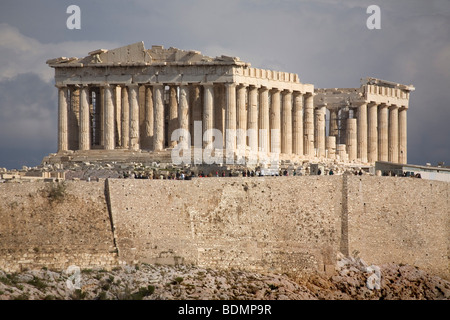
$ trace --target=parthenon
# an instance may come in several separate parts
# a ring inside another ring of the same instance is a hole
[[[58,90],[58,152],[55,157],[84,157],[106,155],[112,160],[116,157],[164,158],[181,142],[193,148],[199,145],[204,149],[212,145],[232,153],[232,157],[247,157],[253,153],[268,155],[277,154],[283,159],[311,159],[334,160],[372,164],[377,160],[406,163],[407,159],[406,113],[409,105],[409,94],[415,87],[372,78],[363,80],[359,89],[314,89],[314,85],[301,82],[297,74],[255,68],[236,57],[223,56],[212,58],[195,51],[186,51],[174,48],[165,49],[159,45],[146,50],[142,41],[134,44],[111,50],[100,49],[91,52],[84,58],[59,58],[48,60],[46,64],[55,69],[55,83]],[[190,134],[173,139],[178,128]]]

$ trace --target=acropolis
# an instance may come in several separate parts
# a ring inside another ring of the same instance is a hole
[[[181,143],[188,149],[213,149],[214,153],[226,155],[228,159],[247,162],[252,158],[259,164],[269,156],[281,160],[335,161],[372,165],[377,161],[388,161],[396,163],[407,163],[407,114],[410,93],[415,87],[372,78],[362,79],[360,88],[328,89],[315,89],[313,84],[301,82],[297,74],[256,68],[236,57],[223,56],[212,58],[195,51],[186,51],[174,48],[165,49],[159,45],[146,50],[142,41],[134,44],[111,50],[100,49],[91,52],[84,58],[64,57],[48,60],[46,64],[55,69],[55,82],[58,89],[58,153],[50,155],[48,162],[106,159],[110,161],[130,159],[172,162],[171,152]],[[188,134],[174,135],[178,128]]]
[[[58,90],[58,151],[46,156],[39,167],[10,172],[0,167],[0,281],[0,296],[20,297],[27,293],[13,282],[17,273],[33,272],[24,284],[44,288],[35,271],[41,270],[47,280],[47,271],[66,270],[64,277],[57,276],[67,288],[68,297],[74,297],[91,288],[96,299],[112,296],[111,284],[128,293],[126,277],[137,283],[138,271],[159,268],[165,276],[169,266],[177,271],[164,281],[147,275],[138,293],[157,299],[171,285],[178,290],[186,288],[188,298],[194,298],[202,284],[190,282],[193,274],[188,267],[214,270],[214,278],[198,273],[198,277],[214,284],[214,291],[221,288],[233,294],[230,299],[236,300],[234,284],[243,282],[238,277],[224,284],[208,279],[225,279],[222,272],[258,272],[251,282],[268,272],[326,284],[317,291],[333,287],[341,291],[340,283],[355,285],[348,292],[363,292],[365,299],[389,299],[389,291],[411,287],[419,298],[427,297],[416,288],[430,288],[437,299],[450,297],[450,274],[448,269],[450,169],[407,165],[407,114],[412,86],[369,77],[362,79],[359,88],[315,88],[313,84],[303,83],[297,74],[256,68],[236,57],[223,56],[212,58],[198,52],[155,46],[147,49],[139,42],[112,50],[98,49],[81,58],[60,57],[46,61],[55,71],[55,83]],[[279,282],[271,282],[252,293],[252,298],[280,292]],[[67,283],[75,266],[86,284],[75,291]],[[429,286],[417,281],[420,269],[447,280],[435,277]],[[86,277],[93,269],[101,268],[97,290]],[[404,269],[408,265],[413,282],[404,282]],[[37,297],[48,298],[49,293],[33,289]],[[179,269],[189,273],[180,277]],[[213,295],[215,300],[229,297]],[[401,279],[394,286],[393,277]]]

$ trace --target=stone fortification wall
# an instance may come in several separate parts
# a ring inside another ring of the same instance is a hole
[[[380,264],[393,262],[413,265],[438,274],[448,279],[450,278],[449,259],[450,237],[450,183],[410,178],[380,177],[361,176],[348,179],[348,249],[350,254],[359,252],[360,256],[369,263],[376,263]]]
[[[112,266],[121,263],[141,262],[167,264],[183,263],[215,268],[238,268],[261,271],[301,272],[315,270],[322,272],[331,269],[339,250],[349,254],[357,254],[369,263],[381,264],[390,262],[414,265],[450,279],[448,266],[449,246],[449,198],[450,184],[409,178],[354,176],[259,177],[251,178],[197,178],[190,181],[115,179],[101,182],[68,182],[66,194],[61,202],[49,197],[47,183],[0,184],[0,269],[13,270],[38,267],[63,268],[73,264],[83,267],[94,265]]]
[[[97,265],[112,265],[117,263],[109,217],[104,194],[104,182],[81,183],[71,182],[67,183],[65,189],[58,189],[50,183],[37,182],[33,183],[10,183],[0,184],[0,269],[11,272],[20,270],[24,268],[36,268],[45,267],[57,269],[65,268],[73,264],[82,267],[87,267]]]
[[[119,257],[127,262],[141,261],[153,263],[158,262],[179,262],[181,258],[187,263],[220,268],[241,268],[255,270],[291,271],[300,270],[324,270],[326,265],[333,265],[340,239],[340,204],[342,196],[338,191],[342,183],[339,176],[323,179],[319,177],[213,178],[201,178],[191,181],[157,180],[109,180],[112,213],[119,252]]]

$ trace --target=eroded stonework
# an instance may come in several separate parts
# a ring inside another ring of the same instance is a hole
[[[110,160],[137,156],[141,160],[149,157],[164,162],[174,162],[172,150],[197,148],[202,150],[213,149],[212,155],[223,154],[223,158],[249,163],[260,164],[266,158],[291,161],[315,160],[359,163],[369,165],[378,160],[406,163],[406,112],[412,87],[372,78],[367,79],[356,89],[314,89],[313,85],[300,82],[298,74],[253,68],[236,57],[223,56],[212,58],[195,51],[186,51],[174,48],[165,49],[159,45],[146,50],[142,41],[112,50],[98,49],[83,58],[59,58],[48,60],[47,64],[55,69],[55,81],[59,91],[58,154],[51,156],[58,159],[84,156],[88,160],[99,159],[106,154]],[[193,162],[199,153],[191,152],[187,158]],[[178,136],[178,128],[187,134]],[[206,161],[201,156],[200,163]]]

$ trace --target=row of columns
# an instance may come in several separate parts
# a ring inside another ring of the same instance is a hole
[[[394,105],[372,103],[363,103],[356,107],[357,116],[356,119],[348,119],[347,124],[347,147],[349,155],[349,160],[359,159],[363,162],[387,161],[397,163],[407,163],[407,108]]]
[[[175,147],[177,141],[171,141],[171,133],[179,128],[192,132],[192,121],[202,121],[203,125],[202,131],[208,133],[203,142],[204,147],[213,141],[210,129],[218,128],[224,135],[224,147],[231,151],[247,145],[252,150],[289,154],[324,157],[328,154],[337,152],[338,137],[337,110],[330,110],[329,137],[326,137],[325,106],[314,107],[312,93],[303,94],[297,91],[274,89],[230,83],[224,84],[224,92],[217,91],[213,83],[202,84],[203,96],[199,85],[169,85],[168,122],[168,147]],[[114,94],[115,85],[104,84],[102,88],[102,144],[104,149],[111,150],[116,148],[115,131],[115,103],[121,103],[121,131],[120,144],[122,148],[134,150],[144,149],[163,150],[165,146],[165,122],[164,101],[165,87],[162,83],[145,86],[144,134],[140,134],[139,86],[135,84],[120,87],[120,100],[115,99]],[[350,161],[358,159],[364,162],[386,161],[403,163],[407,162],[407,108],[393,105],[370,103],[360,103],[356,108],[356,118],[348,119],[344,123],[346,152]],[[90,150],[91,144],[89,86],[79,86],[79,150]],[[59,124],[58,151],[68,150],[69,133],[68,126],[68,86],[59,86]],[[224,113],[217,108],[216,94],[223,95]],[[227,135],[227,129],[234,133],[238,128],[237,135]]]
[[[224,121],[222,125],[217,121],[220,111],[215,108],[216,98],[213,83],[202,84],[204,97],[200,97],[200,86],[196,85],[192,91],[192,85],[169,85],[168,124],[169,140],[173,131],[179,128],[190,131],[190,116],[203,123],[203,132],[215,127],[223,130],[225,146],[229,150],[235,150],[239,147],[248,146],[251,150],[267,152],[277,152],[301,155],[314,155],[314,138],[313,97],[311,93],[304,95],[297,91],[284,90],[228,83],[224,84],[224,113],[222,117]],[[101,86],[102,122],[102,144],[104,149],[111,150],[116,148],[115,131],[116,102],[121,104],[121,147],[133,150],[148,148],[157,151],[164,149],[165,144],[164,109],[164,98],[165,86],[161,84],[153,84],[145,87],[144,135],[140,133],[139,85],[135,84],[120,87],[120,99],[114,96],[116,85],[105,84]],[[89,86],[77,86],[80,92],[79,113],[79,150],[90,150],[91,144]],[[68,86],[59,86],[59,118],[58,151],[65,151],[69,149],[68,110]],[[205,138],[204,146],[212,142],[213,138],[210,132]],[[303,99],[305,103],[305,124],[303,120]],[[169,147],[174,147],[177,141],[169,141]],[[189,94],[193,92],[194,98],[190,99]],[[198,105],[202,99],[204,106]],[[232,134],[237,130],[237,135]]]

